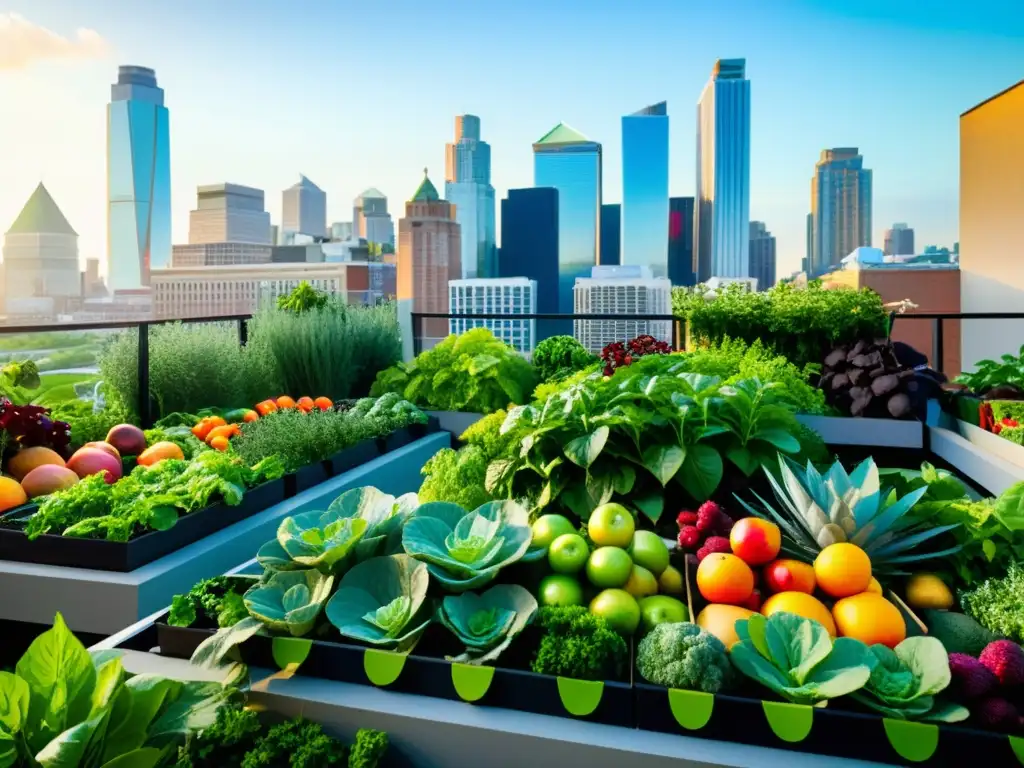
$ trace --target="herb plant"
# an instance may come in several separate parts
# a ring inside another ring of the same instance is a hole
[[[301,281],[289,294],[278,297],[276,305],[279,310],[288,311],[298,314],[312,310],[322,309],[329,303],[330,297],[327,293],[316,289],[307,281]]]
[[[237,577],[219,576],[202,580],[185,594],[174,595],[167,624],[172,626],[189,627],[201,620],[211,623],[219,627],[231,626],[247,616],[248,612],[242,598],[245,588],[240,586],[241,579]]]
[[[990,578],[961,594],[960,601],[963,610],[985,628],[1001,636],[1009,638],[1018,643],[1024,643],[1024,603],[1021,598],[1024,593],[1024,566],[1017,562],[1013,562],[1008,567],[1005,575]]]
[[[557,381],[596,363],[598,358],[589,352],[575,337],[567,335],[557,335],[545,339],[538,343],[533,351],[531,360],[538,373],[541,381]]]
[[[542,633],[531,663],[531,670],[535,673],[586,680],[621,680],[626,673],[629,661],[629,650],[625,640],[601,617],[591,614],[585,607],[542,607],[538,613],[537,623]]]
[[[1016,355],[1006,354],[1001,356],[999,360],[984,359],[976,363],[973,372],[962,373],[956,378],[956,382],[964,385],[977,394],[984,394],[997,387],[1006,386],[1014,387],[1019,390],[1024,390],[1024,346],[1022,346]]]

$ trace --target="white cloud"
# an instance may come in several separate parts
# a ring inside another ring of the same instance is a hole
[[[73,37],[66,37],[38,25],[15,13],[0,13],[0,71],[22,69],[40,60],[65,59],[93,59],[105,57],[110,49],[109,43],[94,30],[83,28],[76,30]]]

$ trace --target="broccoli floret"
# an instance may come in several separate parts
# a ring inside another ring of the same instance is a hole
[[[641,676],[649,682],[667,687],[715,693],[728,688],[734,680],[734,673],[723,643],[714,636],[691,623],[667,623],[657,625],[639,644],[637,650],[637,668]]]
[[[568,677],[585,680],[611,680],[621,678],[627,662],[628,648],[625,641],[603,618],[590,614],[587,609],[579,606],[566,607],[544,607],[539,611],[537,622],[544,632],[535,655],[531,663],[531,668],[535,673]]]
[[[388,735],[384,732],[371,729],[359,729],[356,734],[355,742],[352,746],[348,760],[348,768],[377,768],[388,748]]]

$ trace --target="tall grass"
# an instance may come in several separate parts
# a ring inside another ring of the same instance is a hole
[[[396,310],[393,304],[368,307],[349,307],[333,297],[327,305],[298,313],[272,308],[260,310],[250,323],[249,336],[250,354],[260,357],[279,393],[295,396],[327,396],[334,400],[365,395],[379,371],[387,368],[401,359],[401,343]]]

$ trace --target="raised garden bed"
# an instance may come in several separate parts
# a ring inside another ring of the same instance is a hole
[[[427,411],[428,415],[433,419],[437,420],[440,429],[447,431],[458,437],[467,429],[484,417],[484,414],[467,412],[453,411]]]

